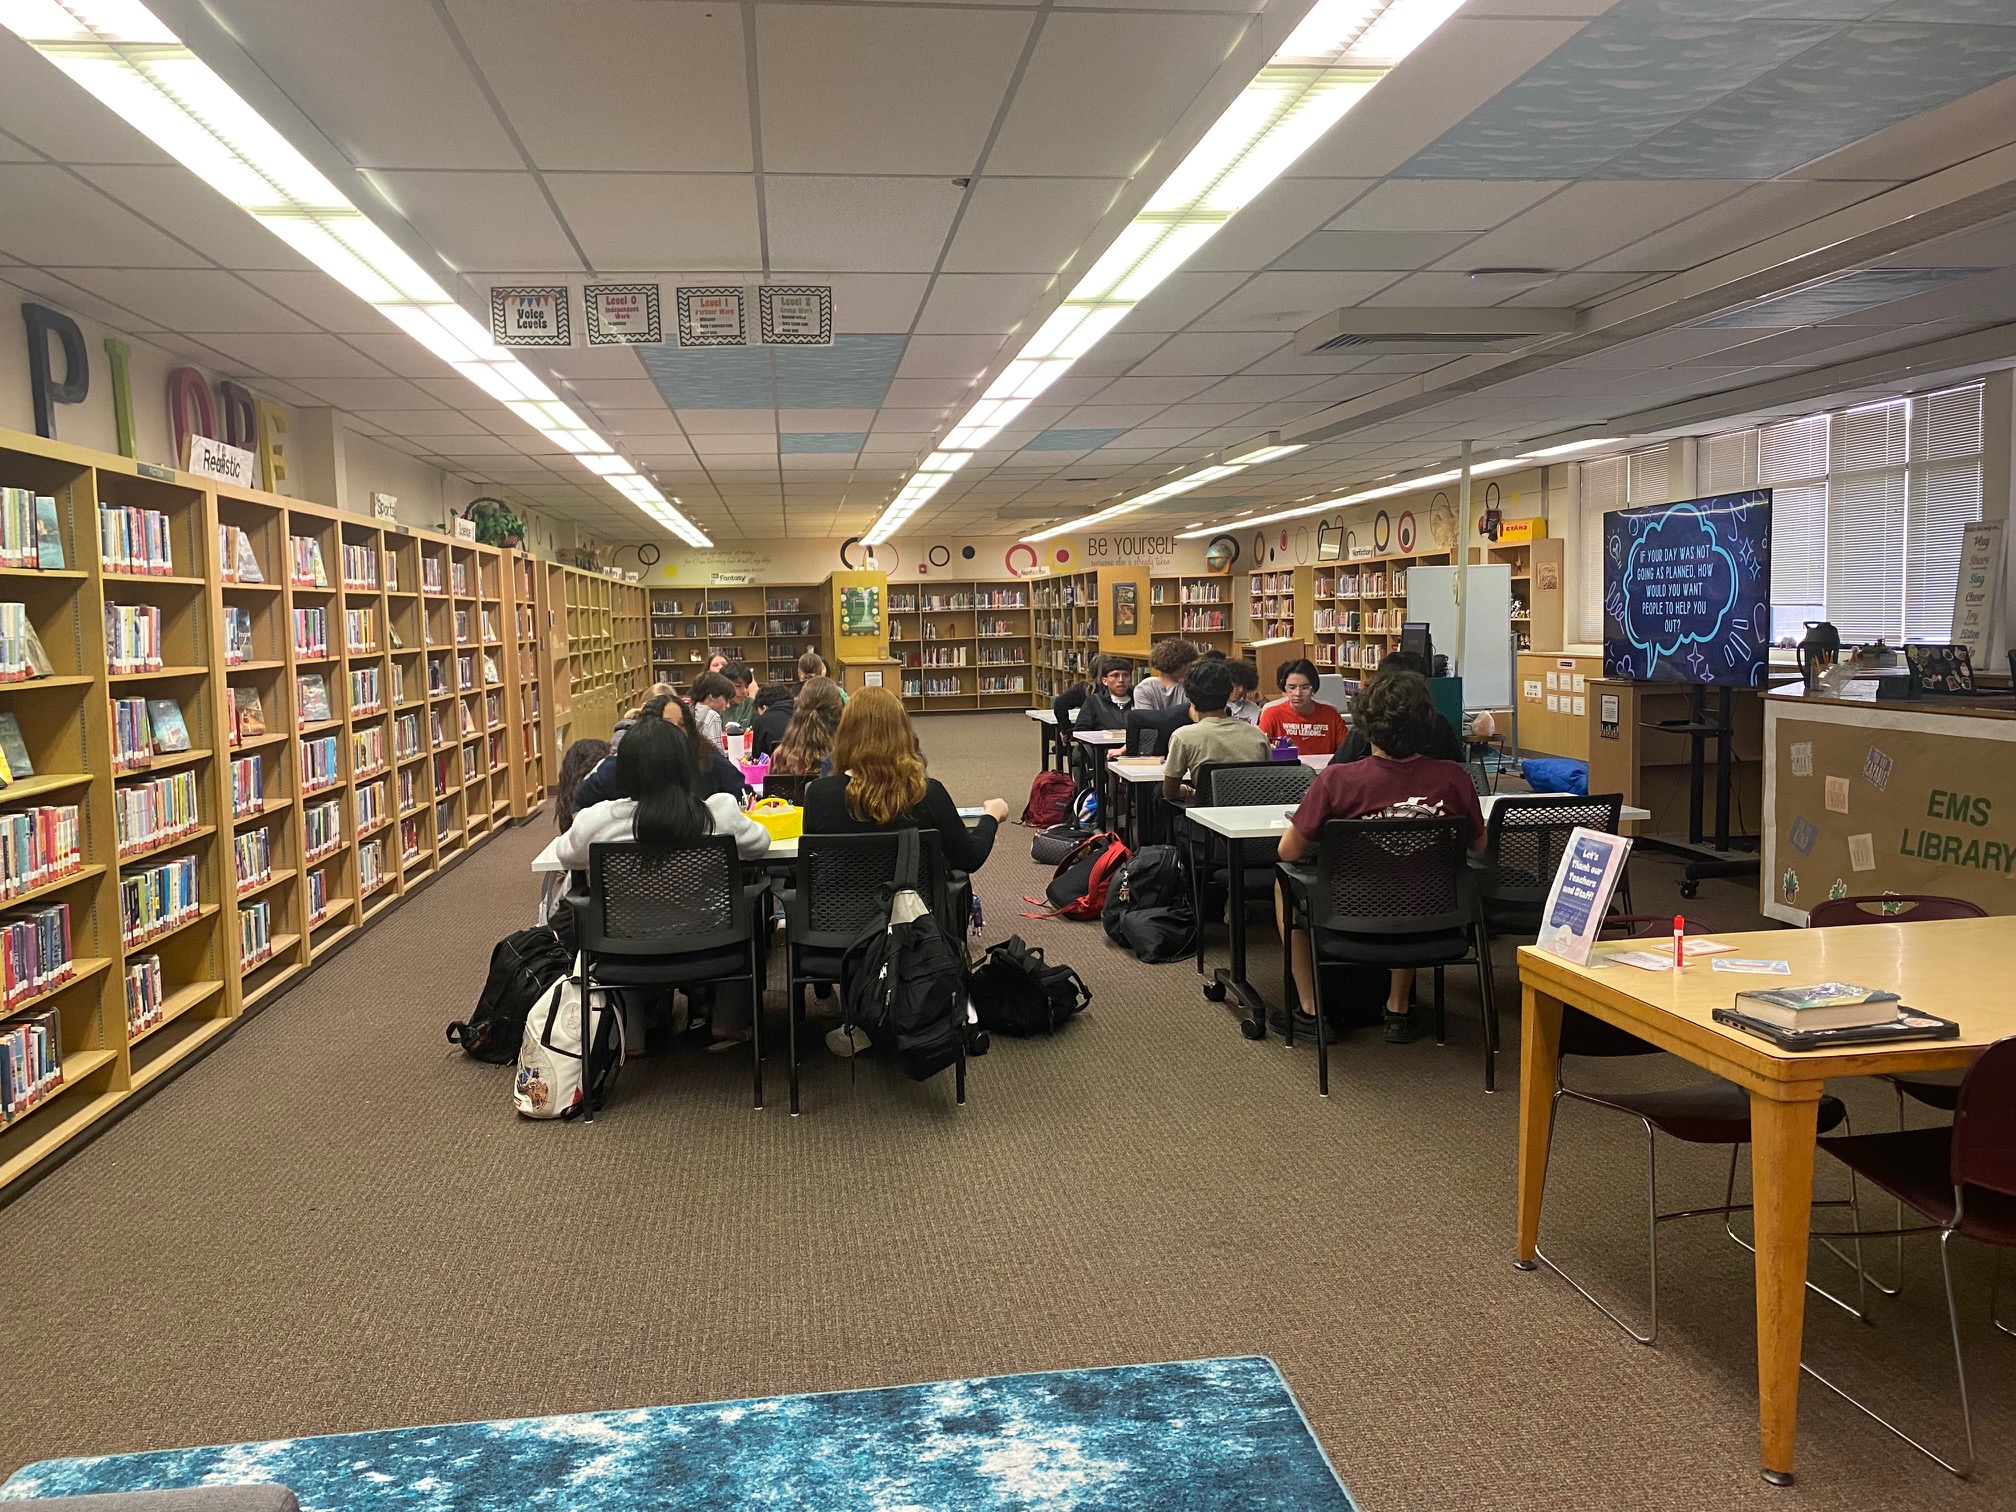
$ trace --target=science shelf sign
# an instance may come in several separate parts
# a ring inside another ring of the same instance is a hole
[[[1771,492],[1767,489],[1615,511],[1604,516],[1604,654],[1606,675],[1630,680],[1753,687],[1764,681],[1770,634],[1770,556]]]

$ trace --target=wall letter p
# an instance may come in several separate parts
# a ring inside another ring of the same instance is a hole
[[[59,404],[80,404],[88,397],[90,382],[88,353],[80,327],[70,315],[26,301],[20,306],[27,329],[33,413],[37,435],[46,439],[56,439],[54,407]],[[51,378],[49,339],[53,334],[63,349],[65,376],[60,385]]]

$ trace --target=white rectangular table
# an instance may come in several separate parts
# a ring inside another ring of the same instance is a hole
[[[1213,973],[1206,987],[1206,995],[1216,1002],[1231,994],[1247,1012],[1241,1029],[1250,1040],[1266,1038],[1266,1002],[1251,985],[1246,974],[1247,953],[1244,880],[1246,845],[1262,840],[1276,846],[1288,825],[1291,809],[1279,803],[1255,805],[1194,807],[1186,811],[1190,822],[1228,841],[1228,878],[1230,890],[1230,965]],[[1502,798],[1532,796],[1525,794],[1490,794],[1478,799],[1487,825],[1493,809]],[[1620,809],[1620,821],[1645,821],[1651,817],[1649,810],[1630,805]]]
[[[1058,760],[1058,770],[1064,770],[1068,763],[1057,737],[1059,723],[1057,714],[1050,708],[1024,710],[1025,716],[1037,726],[1039,733],[1039,771],[1051,770],[1053,754]]]

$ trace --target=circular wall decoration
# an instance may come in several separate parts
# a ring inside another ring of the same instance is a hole
[[[1344,532],[1344,552],[1347,559],[1355,557],[1356,543],[1355,531],[1347,528]]]
[[[929,550],[927,556],[928,564],[932,567],[942,568],[949,565],[951,557],[949,548],[941,544],[932,546]]]
[[[1067,564],[1071,559],[1071,554],[1068,548],[1057,548],[1054,553],[1054,560],[1059,565]]]
[[[973,560],[976,555],[976,548],[970,545],[961,548],[961,553],[962,559],[969,561]]]
[[[1381,509],[1376,513],[1373,525],[1373,543],[1375,551],[1383,552],[1387,549],[1391,536],[1391,519],[1387,511]]]
[[[638,560],[643,567],[650,567],[655,566],[662,560],[662,551],[656,544],[647,542],[637,547]]]
[[[1295,559],[1298,564],[1305,563],[1309,560],[1308,552],[1309,548],[1309,532],[1307,526],[1298,526],[1295,532]]]
[[[1020,576],[1035,569],[1039,564],[1039,557],[1033,546],[1021,542],[1009,547],[1004,558],[1004,566],[1011,576]]]
[[[1416,540],[1416,520],[1412,511],[1403,511],[1397,523],[1397,548],[1403,553],[1412,553]]]
[[[1213,538],[1207,543],[1204,554],[1207,569],[1215,574],[1227,572],[1239,560],[1240,548],[1236,539],[1229,535],[1220,535]]]
[[[1257,531],[1253,541],[1254,561],[1256,565],[1264,564],[1268,556],[1268,546],[1265,534]]]
[[[842,568],[846,570],[857,570],[857,564],[850,555],[851,549],[857,545],[861,539],[857,536],[847,538],[841,543],[838,554]]]

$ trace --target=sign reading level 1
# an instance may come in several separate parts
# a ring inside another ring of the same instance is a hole
[[[678,341],[680,346],[742,346],[748,344],[744,308],[744,291],[739,287],[681,287],[676,290]]]

